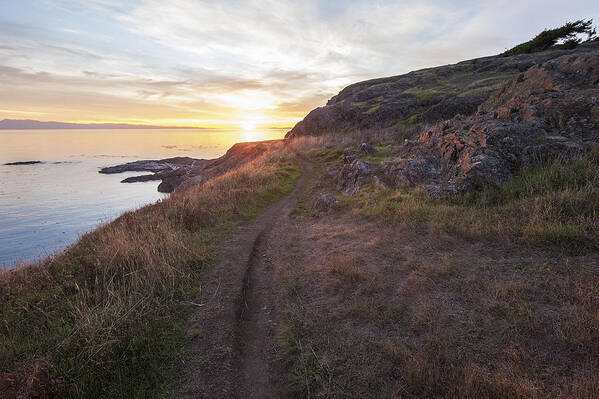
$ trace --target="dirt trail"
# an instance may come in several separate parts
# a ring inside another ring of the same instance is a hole
[[[186,373],[183,378],[181,389],[175,396],[182,398],[272,398],[285,397],[284,378],[276,364],[276,336],[277,310],[276,305],[278,286],[273,264],[279,244],[276,239],[289,220],[288,216],[314,177],[313,166],[307,161],[300,158],[302,173],[293,191],[277,203],[272,205],[259,217],[253,225],[240,227],[229,236],[219,250],[219,263],[204,275],[200,297],[195,304],[199,309],[189,322],[188,331],[190,342],[188,346]]]

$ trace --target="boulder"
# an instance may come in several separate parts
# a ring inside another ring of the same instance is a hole
[[[339,202],[333,195],[325,193],[317,197],[313,205],[313,209],[319,211],[327,211],[332,207]]]
[[[344,164],[337,176],[338,184],[342,190],[351,195],[356,194],[363,186],[367,181],[367,180],[373,173],[373,169],[371,165],[356,158],[351,164]]]
[[[365,154],[368,155],[374,155],[378,152],[376,148],[373,146],[367,143],[362,143],[360,146],[360,152]]]

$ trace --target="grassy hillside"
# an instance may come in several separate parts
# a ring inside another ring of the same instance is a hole
[[[0,390],[10,397],[58,396],[63,397],[159,397],[168,391],[185,341],[184,322],[194,306],[199,274],[213,263],[219,239],[233,225],[249,221],[265,207],[291,190],[300,171],[292,156],[279,141],[267,153],[202,185],[173,195],[157,204],[124,214],[116,220],[84,236],[66,251],[39,264],[0,274]]]
[[[598,241],[599,147],[571,161],[553,160],[524,171],[502,185],[451,198],[432,199],[418,189],[373,181],[352,196],[342,191],[337,181],[345,146],[357,151],[364,136],[342,136],[298,139],[295,143],[319,166],[320,177],[295,212],[294,228],[287,239],[292,268],[283,269],[281,300],[284,318],[279,338],[287,361],[288,378],[297,397],[348,397],[587,398],[599,396],[599,297],[597,293],[599,270]],[[409,132],[392,131],[371,141],[381,151],[375,156],[358,155],[372,163],[385,162],[387,144],[400,142]],[[332,194],[340,201],[326,211],[313,209],[312,204],[323,193]]]

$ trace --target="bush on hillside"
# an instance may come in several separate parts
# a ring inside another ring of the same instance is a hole
[[[572,49],[579,45],[584,41],[577,35],[587,35],[587,41],[591,41],[596,39],[596,28],[592,27],[593,19],[587,20],[580,20],[568,23],[558,28],[543,31],[533,39],[519,45],[501,54],[503,56],[509,56],[521,54],[525,54],[543,51],[550,49]]]

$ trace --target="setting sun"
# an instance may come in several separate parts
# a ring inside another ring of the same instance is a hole
[[[256,129],[256,125],[257,125],[255,121],[247,120],[245,121],[244,121],[240,124],[242,129],[245,131],[243,132],[250,132]]]

